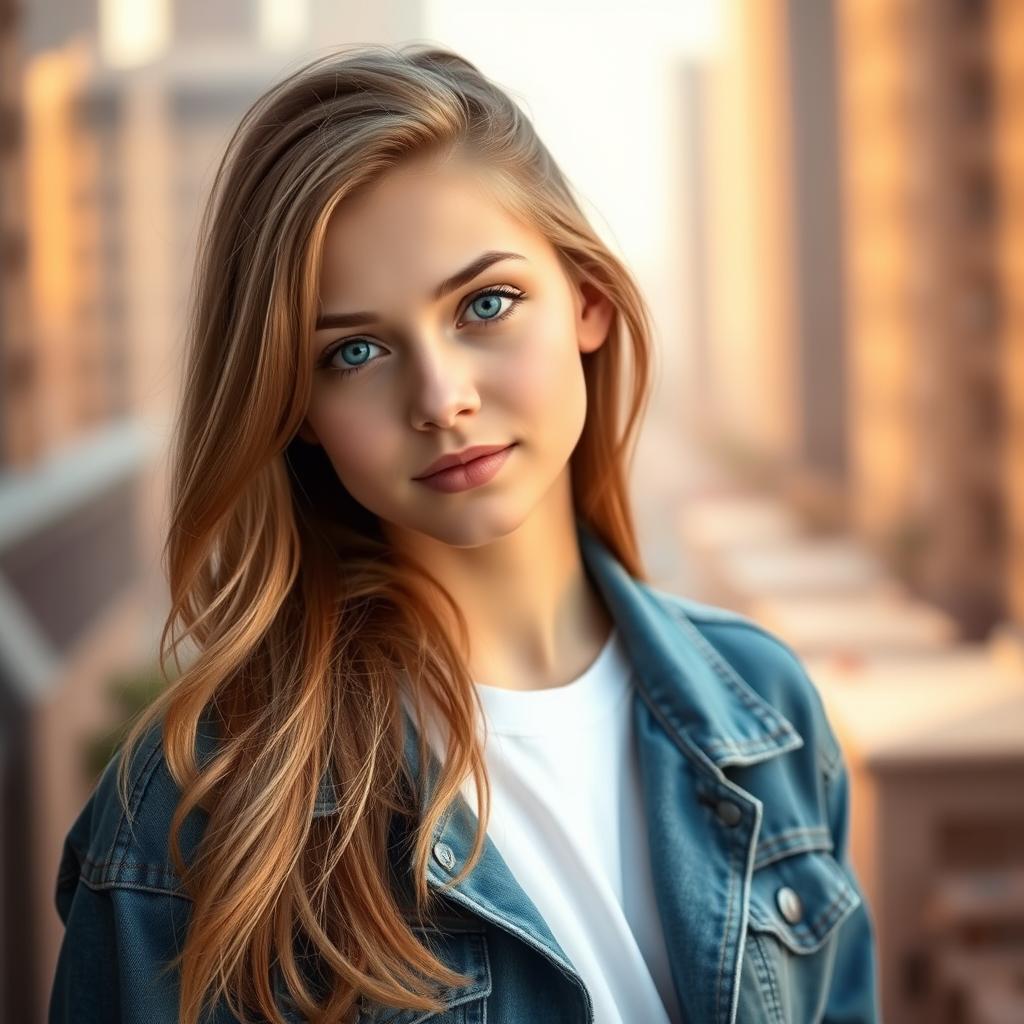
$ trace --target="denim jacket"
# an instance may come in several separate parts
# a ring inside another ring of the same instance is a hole
[[[774,635],[738,613],[680,597],[635,579],[580,519],[576,531],[584,564],[625,641],[638,680],[630,711],[637,739],[654,883],[673,980],[687,1022],[694,1024],[852,1024],[879,1020],[873,921],[848,857],[849,775],[815,687],[792,649]],[[190,905],[167,857],[170,821],[179,793],[167,769],[157,726],[132,760],[132,828],[122,813],[114,786],[115,754],[67,836],[56,884],[56,906],[65,928],[50,999],[50,1024],[177,1024],[178,1000],[173,973],[157,977],[157,970],[184,942]],[[470,983],[446,991],[444,1012],[434,1014],[361,1002],[358,1024],[587,1024],[595,1019],[587,986],[488,836],[482,858],[469,877],[443,895],[443,913],[416,933],[452,968],[471,977]],[[476,814],[461,797],[434,834],[427,883],[435,890],[458,871],[471,847]],[[187,818],[182,847],[188,862],[206,821],[198,808]],[[338,813],[329,771],[321,781],[313,815]],[[303,1022],[276,975],[274,985],[285,1020]],[[418,773],[414,726],[406,713],[406,758]],[[395,878],[411,894],[409,862],[393,864]],[[221,1001],[215,1021],[233,1022]]]

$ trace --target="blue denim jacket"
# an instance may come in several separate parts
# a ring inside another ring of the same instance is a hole
[[[631,712],[638,744],[654,881],[674,983],[686,1020],[695,1024],[793,1024],[879,1021],[873,922],[848,858],[848,777],[843,757],[815,687],[795,654],[782,641],[741,614],[676,596],[632,578],[598,537],[579,520],[576,527],[585,567],[622,634],[638,676]],[[50,998],[50,1024],[177,1024],[178,1002],[173,973],[157,979],[156,970],[184,941],[190,905],[167,858],[169,822],[179,794],[165,765],[157,728],[132,758],[133,828],[129,828],[114,791],[115,754],[67,837],[56,885],[56,907],[66,927]],[[472,977],[469,984],[446,992],[446,1009],[439,1015],[362,1003],[359,1024],[585,1024],[595,1019],[588,987],[488,837],[482,859],[468,878],[446,894],[443,915],[420,934],[449,966]],[[457,872],[470,850],[476,814],[461,797],[434,836],[427,883],[435,889]],[[188,860],[202,834],[204,817],[198,809],[187,819],[182,851]],[[323,778],[313,814],[337,813],[330,774]],[[414,725],[406,714],[406,757],[418,773]],[[303,1021],[274,978],[285,1020]],[[409,880],[408,864],[400,864],[394,877]],[[221,1002],[216,1021],[233,1021]],[[439,766],[431,753],[430,779]]]

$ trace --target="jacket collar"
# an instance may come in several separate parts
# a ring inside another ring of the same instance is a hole
[[[679,599],[629,575],[615,555],[587,524],[576,518],[577,536],[585,568],[601,595],[623,639],[636,672],[638,685],[669,735],[711,774],[720,776],[722,768],[732,765],[749,765],[803,746],[804,741],[791,722],[748,685],[716,650],[690,618]],[[321,778],[313,817],[334,813],[339,809],[329,767]],[[419,772],[415,726],[405,711],[405,752],[414,780]]]

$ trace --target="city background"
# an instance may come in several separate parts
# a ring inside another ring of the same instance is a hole
[[[167,601],[161,566],[167,463],[198,217],[224,145],[243,111],[274,81],[337,44],[437,42],[462,52],[515,95],[588,205],[595,227],[637,274],[657,324],[657,386],[631,479],[645,559],[654,584],[751,615],[793,645],[819,687],[852,771],[853,859],[877,926],[883,1011],[889,1024],[1005,1024],[1024,1020],[1024,4],[1014,0],[694,0],[597,4],[523,0],[512,9],[458,0],[403,0],[386,4],[315,0],[0,0],[0,859],[0,1020],[42,1021],[62,930],[52,897],[62,842],[123,724],[161,685],[154,656]]]

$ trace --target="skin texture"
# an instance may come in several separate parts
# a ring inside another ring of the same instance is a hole
[[[341,482],[358,502],[379,516],[391,544],[422,559],[452,594],[469,623],[470,650],[464,653],[475,681],[513,689],[547,688],[571,682],[595,660],[612,622],[585,573],[576,542],[569,459],[583,429],[587,409],[582,356],[604,343],[614,310],[607,298],[588,284],[577,285],[566,274],[546,238],[502,209],[484,171],[453,159],[428,158],[393,169],[368,190],[347,198],[332,214],[325,239],[319,283],[319,315],[373,310],[378,321],[312,331],[307,344],[315,370],[310,404],[299,436],[323,446]],[[438,457],[474,444],[518,444],[491,482],[459,493],[436,492],[413,479]],[[435,287],[487,251],[515,252],[526,258],[499,261],[440,300],[433,297]],[[494,286],[510,286],[526,295],[523,299],[484,293]],[[359,372],[343,375],[337,371],[366,363]]]

